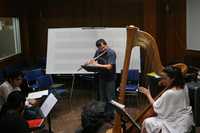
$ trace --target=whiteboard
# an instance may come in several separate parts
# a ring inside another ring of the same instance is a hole
[[[198,0],[187,0],[187,49],[192,50],[196,50],[200,51],[200,40],[199,42],[200,34],[200,7],[199,9],[200,5],[200,1]]]
[[[47,62],[46,73],[49,74],[80,74],[89,73],[82,69],[81,71],[77,71],[80,67],[82,65],[87,61],[93,57],[97,48],[96,47],[96,40],[100,39],[101,38],[105,39],[109,47],[113,49],[116,53],[117,58],[116,59],[116,72],[119,73],[123,67],[125,53],[126,41],[126,28],[49,28],[48,31],[47,57]],[[130,68],[135,69],[139,69],[140,72],[140,49],[139,47],[135,47],[132,51],[133,54],[131,56]]]

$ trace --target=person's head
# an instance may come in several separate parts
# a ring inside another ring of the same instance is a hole
[[[20,91],[15,91],[11,92],[8,96],[7,101],[7,103],[10,107],[12,109],[16,110],[20,112],[24,109],[25,103],[25,99],[26,101],[24,94]]]
[[[29,131],[28,125],[27,124],[23,117],[24,106],[25,102],[25,98],[21,92],[19,91],[12,91],[8,96],[7,101],[3,106],[0,112],[0,129],[4,131],[6,130],[9,133],[28,133]]]
[[[183,74],[182,73],[180,69],[181,68],[179,68],[172,66],[167,66],[167,68],[166,66],[161,74],[161,81],[159,81],[163,83],[161,84],[168,88],[174,87],[178,87],[183,88],[185,83]]]
[[[15,71],[11,73],[8,75],[8,82],[11,83],[12,86],[14,87],[18,87],[22,84],[23,80],[23,73],[20,71]]]
[[[24,111],[25,103],[25,97],[21,91],[14,91],[9,94],[6,102],[3,106],[1,112],[1,114],[3,114],[7,111],[10,110],[14,110],[18,112],[18,113],[22,113],[23,109]]]
[[[101,102],[93,101],[83,107],[83,110],[81,114],[81,120],[83,129],[83,133],[94,133],[98,131],[105,122],[106,116],[107,118],[105,111],[105,103]]]
[[[96,47],[102,52],[108,48],[107,43],[104,39],[100,39],[96,41]]]

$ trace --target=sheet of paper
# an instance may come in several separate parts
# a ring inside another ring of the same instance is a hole
[[[42,112],[44,117],[48,117],[47,116],[57,102],[58,101],[56,97],[51,93],[50,95],[49,93],[49,95],[45,100],[40,109],[41,109]]]
[[[27,99],[35,99],[40,98],[45,95],[48,95],[48,90],[42,90],[44,91],[40,91],[29,93]]]

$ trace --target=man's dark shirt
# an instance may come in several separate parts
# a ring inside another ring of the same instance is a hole
[[[100,78],[106,80],[115,80],[116,76],[116,55],[115,51],[109,48],[108,47],[107,52],[97,59],[97,62],[100,64],[104,64],[102,65],[106,64],[110,64],[112,65],[112,69],[109,71],[100,71]],[[97,50],[94,57],[96,57],[102,53],[98,50]]]

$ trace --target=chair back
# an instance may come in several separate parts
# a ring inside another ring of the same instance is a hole
[[[53,81],[51,75],[45,75],[41,76],[36,79],[36,83],[38,86],[38,88],[43,88],[41,89],[46,88],[46,89],[49,88],[53,83]]]
[[[34,69],[29,71],[25,71],[24,74],[24,78],[28,81],[32,81],[37,79],[37,77],[39,77],[43,75],[44,75],[44,71],[40,68],[38,69]]]
[[[128,72],[128,80],[127,78],[128,83],[131,82],[137,82],[138,84],[139,78],[139,70],[137,69],[129,69]]]
[[[29,87],[33,89],[33,91],[38,88],[39,88],[37,84],[36,83],[36,79],[41,76],[45,75],[44,71],[40,68],[39,69],[35,69],[27,71],[22,72],[24,73],[24,78],[27,82],[28,86]]]

